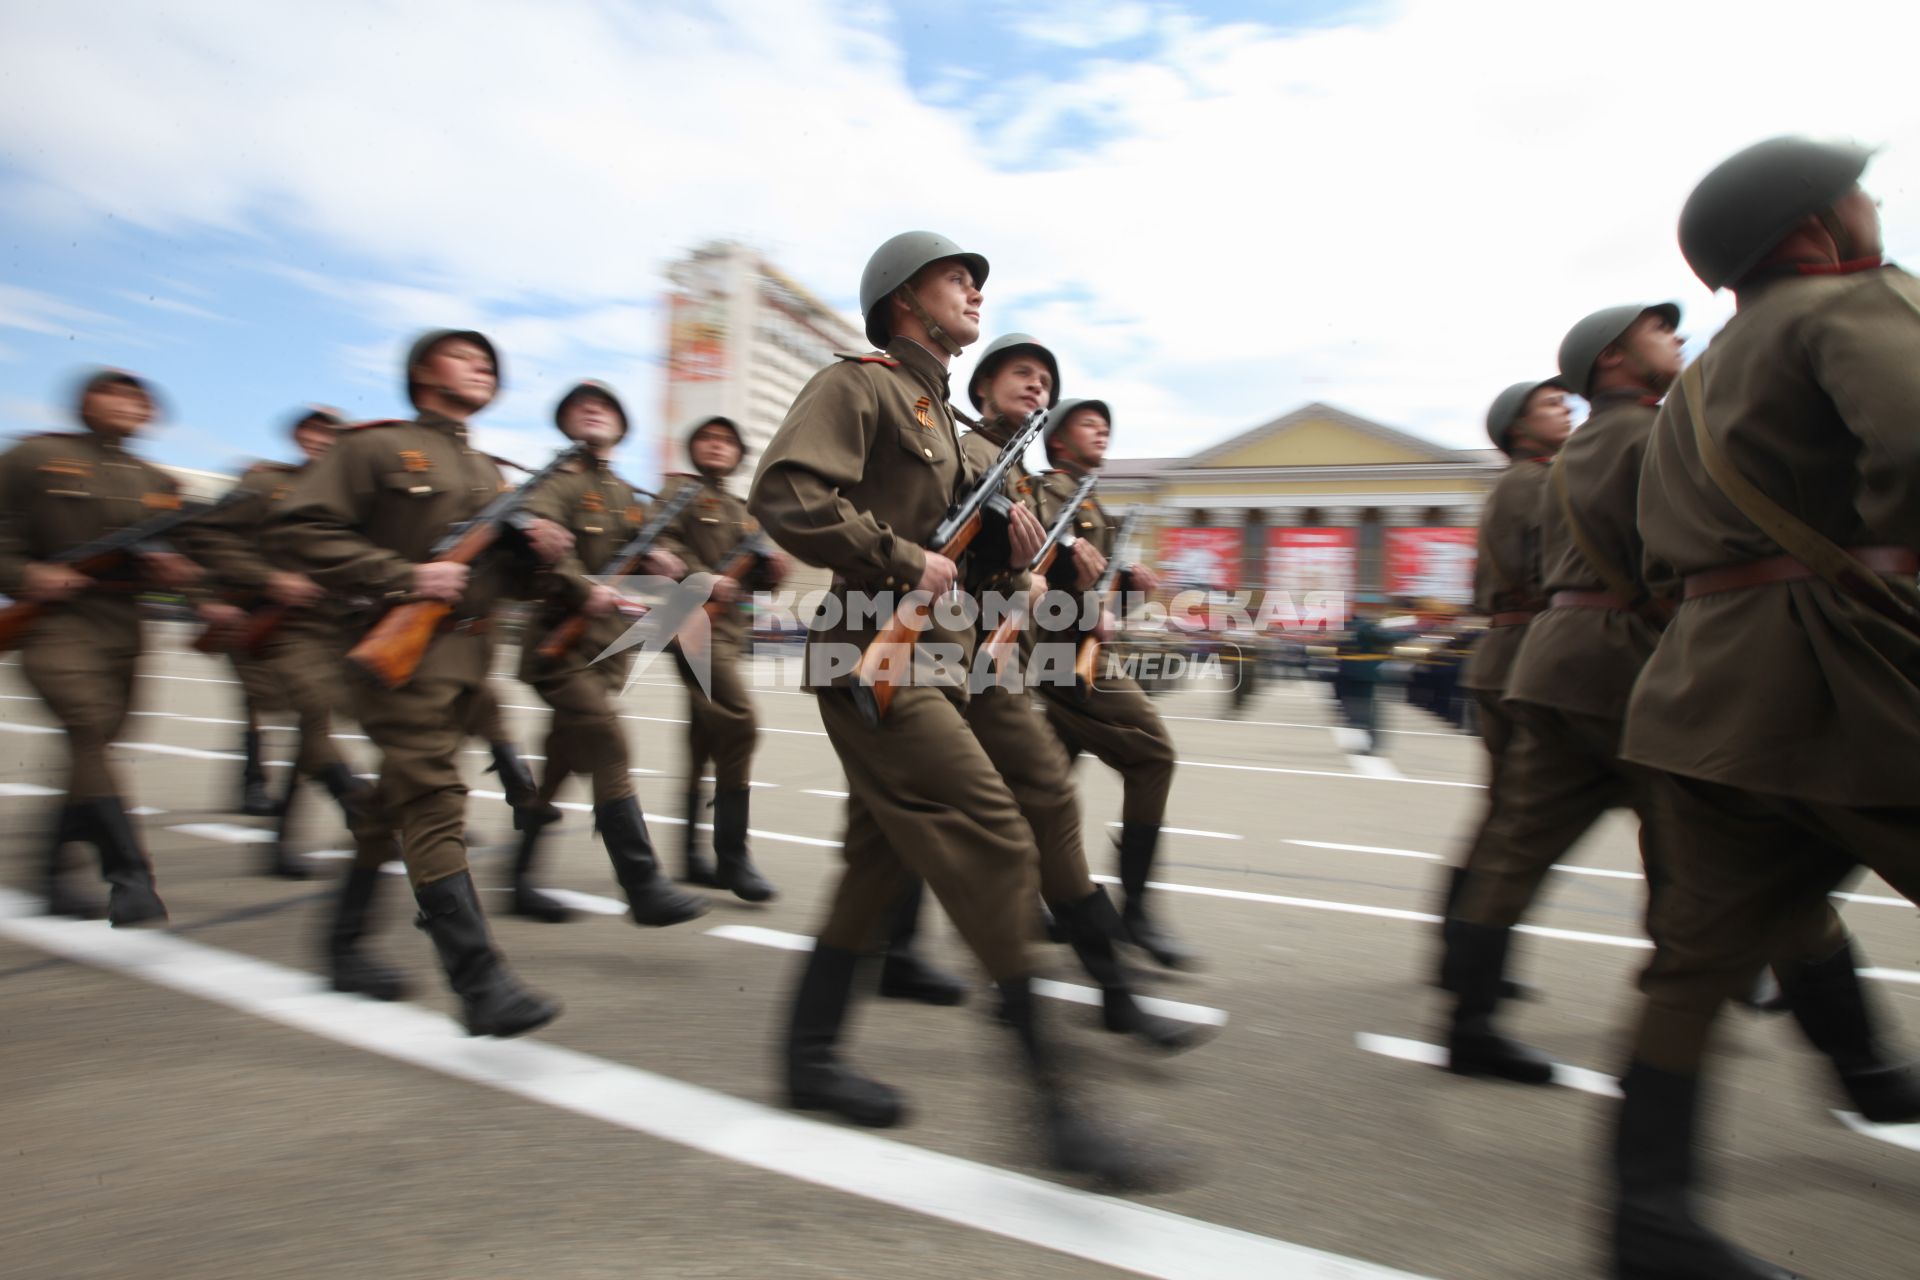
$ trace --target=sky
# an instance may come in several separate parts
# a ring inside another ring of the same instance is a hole
[[[932,228],[989,257],[985,333],[1034,332],[1061,355],[1064,391],[1113,404],[1116,456],[1184,455],[1317,400],[1461,449],[1483,447],[1484,407],[1509,382],[1550,374],[1560,335],[1586,311],[1625,301],[1678,300],[1696,347],[1731,313],[1690,276],[1673,240],[1678,208],[1698,176],[1742,145],[1783,132],[1854,138],[1884,146],[1866,181],[1883,203],[1889,256],[1920,251],[1920,98],[1910,90],[1920,4],[1626,0],[1600,5],[1472,0],[1014,2],[495,0],[8,1],[0,73],[0,436],[68,427],[74,372],[96,362],[139,370],[162,388],[169,413],[142,449],[162,462],[217,469],[291,450],[281,429],[297,405],[318,400],[366,418],[405,414],[398,364],[411,335],[428,326],[480,327],[502,348],[505,394],[475,425],[487,448],[536,464],[555,446],[550,408],[573,380],[597,376],[622,390],[635,426],[622,461],[634,479],[650,480],[662,387],[664,267],[689,246],[720,236],[741,239],[849,314],[867,254],[897,230]]]

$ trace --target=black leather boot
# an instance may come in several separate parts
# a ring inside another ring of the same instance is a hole
[[[1103,998],[1103,1025],[1108,1032],[1133,1035],[1150,1046],[1170,1052],[1181,1052],[1213,1039],[1214,1029],[1145,1012],[1135,999],[1116,948],[1116,941],[1124,936],[1122,923],[1104,889],[1096,887],[1087,899],[1055,908],[1055,916],[1068,932],[1069,941],[1089,976],[1100,987]]]
[[[683,882],[702,887],[721,888],[713,859],[702,849],[699,825],[705,816],[702,786],[697,776],[689,780],[685,795],[685,830]]]
[[[533,885],[532,876],[540,841],[545,828],[551,824],[537,808],[516,811],[516,825],[520,833],[512,874],[512,911],[514,915],[546,923],[563,923],[573,919],[574,911]],[[558,821],[559,813],[555,809],[553,821]]]
[[[1444,925],[1454,914],[1467,883],[1469,871],[1463,866],[1448,867],[1444,884],[1440,912],[1442,920],[1442,941],[1439,963],[1434,985],[1450,991],[1445,964],[1446,948]],[[1531,986],[1503,976],[1500,990],[1502,999],[1517,1000],[1531,1000],[1538,998],[1538,992]]]
[[[969,988],[963,980],[925,961],[918,952],[916,944],[921,907],[924,896],[924,882],[919,876],[908,873],[909,885],[895,908],[879,982],[878,992],[883,998],[906,999],[943,1007],[959,1005],[966,999]]]
[[[157,892],[152,866],[139,841],[119,796],[108,796],[87,801],[78,806],[76,835],[96,845],[104,878],[110,887],[106,917],[114,928],[164,924],[168,918],[167,909]]]
[[[1636,1061],[1621,1081],[1623,1095],[1614,1150],[1616,1198],[1612,1240],[1616,1280],[1803,1280],[1797,1274],[1748,1255],[1698,1223],[1692,1205],[1698,1076],[1667,1072]]]
[[[1547,1084],[1553,1080],[1553,1062],[1544,1055],[1497,1032],[1492,1019],[1500,1001],[1504,968],[1511,935],[1509,930],[1451,919],[1444,924],[1445,955],[1443,985],[1456,996],[1456,1003],[1448,1035],[1448,1070],[1460,1075],[1489,1077],[1527,1084]]]
[[[293,846],[293,819],[301,789],[301,779],[297,769],[292,769],[286,791],[278,806],[278,818],[273,841],[265,847],[262,873],[268,876],[297,881],[309,879],[310,871]]]
[[[407,996],[407,984],[401,973],[362,950],[373,898],[383,873],[376,867],[354,866],[350,868],[339,890],[327,939],[330,987],[337,992],[365,995],[380,1001],[399,1001]]]
[[[562,1007],[556,1002],[522,987],[493,947],[470,873],[464,870],[414,890],[421,912],[414,923],[430,935],[454,993],[462,1000],[464,1024],[470,1035],[509,1037],[529,1032],[555,1019]]]
[[[716,872],[717,883],[744,901],[758,903],[772,900],[777,896],[775,888],[753,865],[747,843],[747,831],[749,823],[750,787],[734,790],[716,790],[714,804],[713,845],[717,865]]]
[[[351,830],[370,812],[374,804],[374,788],[366,781],[356,776],[345,762],[336,762],[324,767],[317,776],[330,795],[341,807],[344,820]]]
[[[1197,964],[1198,954],[1149,919],[1145,904],[1148,883],[1160,836],[1159,823],[1123,823],[1119,841],[1119,876],[1125,900],[1122,918],[1128,940],[1147,953],[1159,964],[1168,969],[1194,968]]]
[[[636,796],[595,806],[596,820],[615,875],[628,898],[631,916],[637,925],[667,926],[698,918],[709,910],[706,901],[677,890],[659,870]]]
[[[105,904],[81,890],[71,881],[66,848],[71,843],[85,839],[85,824],[80,805],[64,800],[50,836],[43,867],[43,885],[46,915],[90,920],[103,918],[107,912]]]
[[[1891,1061],[1877,1034],[1876,1021],[1857,973],[1857,958],[1850,939],[1831,957],[1790,967],[1781,977],[1782,991],[1793,1016],[1810,1043],[1831,1061],[1841,1085],[1856,1110],[1867,1120],[1882,1123],[1906,1123],[1920,1120],[1920,1076],[1913,1063]]]
[[[1165,1184],[1170,1171],[1166,1163],[1107,1130],[1072,1097],[1054,1049],[1038,1027],[1037,1000],[1026,977],[1000,982],[1002,1020],[1015,1032],[1039,1102],[1045,1145],[1044,1158],[1049,1167],[1065,1173],[1088,1177],[1103,1187],[1144,1190]]]
[[[507,805],[517,811],[530,809],[540,804],[536,782],[526,764],[520,757],[514,744],[504,740],[490,744],[493,763],[487,770],[498,774]],[[520,820],[516,814],[516,828]]]
[[[806,960],[794,999],[786,1044],[786,1083],[789,1106],[800,1111],[827,1111],[859,1126],[887,1128],[900,1123],[905,1111],[902,1096],[891,1087],[863,1076],[840,1059],[835,1051],[852,994],[857,957],[853,952],[817,944]]]
[[[243,746],[244,760],[242,778],[240,813],[247,816],[272,816],[277,812],[276,805],[266,786],[266,778],[261,751],[261,734],[257,730],[249,728],[243,733]]]

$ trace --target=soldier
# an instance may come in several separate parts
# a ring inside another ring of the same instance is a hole
[[[1121,774],[1123,784],[1122,823],[1118,846],[1118,872],[1124,898],[1122,917],[1127,939],[1167,969],[1195,966],[1199,956],[1147,913],[1147,896],[1176,762],[1172,739],[1144,691],[1130,675],[1103,669],[1085,698],[1072,687],[1055,682],[1042,683],[1048,719],[1073,761],[1084,749]],[[1068,399],[1053,411],[1045,446],[1048,459],[1056,468],[1041,479],[1039,500],[1042,521],[1051,525],[1085,473],[1103,466],[1111,432],[1111,412],[1105,401]],[[1090,587],[1120,548],[1113,544],[1118,530],[1095,495],[1077,517],[1079,540],[1074,549],[1080,589]],[[1145,564],[1126,565],[1116,580],[1122,598],[1155,593],[1160,581]]]
[[[127,372],[101,369],[82,382],[74,404],[84,431],[31,436],[0,457],[0,593],[45,607],[22,641],[21,672],[65,730],[71,760],[65,796],[43,870],[48,914],[93,918],[100,909],[64,882],[64,846],[74,841],[94,844],[110,892],[105,915],[114,927],[165,923],[168,913],[156,890],[152,867],[130,820],[106,752],[130,712],[142,636],[136,594],[140,589],[186,589],[201,576],[197,564],[163,545],[148,545],[119,572],[97,579],[53,557],[181,506],[176,484],[165,471],[129,452],[128,445],[156,415],[156,398],[147,383]],[[196,591],[189,596],[208,625],[231,628],[240,622],[239,612]]]
[[[1788,137],[1757,143],[1721,163],[1694,188],[1679,219],[1680,249],[1708,288],[1734,290],[1738,312],[1682,377],[1652,426],[1637,501],[1645,580],[1682,598],[1628,701],[1621,755],[1662,772],[1660,801],[1671,822],[1668,905],[1662,906],[1615,1137],[1614,1263],[1623,1277],[1784,1277],[1792,1274],[1735,1248],[1697,1222],[1691,1195],[1698,1090],[1711,1028],[1720,1007],[1772,959],[1805,1030],[1840,1067],[1846,1095],[1863,1116],[1883,1122],[1920,1119],[1920,1092],[1912,1067],[1888,1065],[1867,1015],[1853,951],[1826,904],[1829,888],[1863,862],[1909,899],[1920,900],[1920,616],[1920,466],[1910,422],[1920,393],[1920,280],[1882,262],[1877,206],[1859,187],[1869,149]]]
[[[541,831],[561,815],[551,802],[568,777],[577,772],[590,775],[596,824],[636,924],[666,926],[697,918],[707,910],[705,902],[676,890],[660,871],[633,785],[627,739],[613,704],[622,689],[633,656],[630,651],[597,661],[596,657],[623,635],[628,625],[611,588],[595,584],[587,609],[591,620],[580,640],[562,656],[548,659],[539,652],[551,632],[571,611],[552,606],[534,612],[523,635],[519,675],[553,708],[542,780],[533,804],[516,810],[516,824],[522,832],[513,872],[513,912],[550,923],[569,919],[570,909],[532,886],[531,875]],[[557,404],[554,422],[564,435],[591,450],[592,463],[578,463],[528,500],[527,512],[554,521],[573,535],[574,554],[565,568],[581,576],[599,572],[644,521],[645,511],[633,488],[612,471],[609,458],[628,430],[625,409],[609,387],[590,381],[577,384]],[[671,552],[659,550],[646,568],[663,576],[679,577],[684,566]]]
[[[1488,627],[1474,644],[1459,683],[1472,696],[1478,730],[1489,759],[1486,808],[1462,863],[1449,869],[1439,914],[1450,919],[1465,883],[1465,869],[1499,805],[1513,729],[1511,716],[1502,704],[1509,671],[1529,623],[1544,605],[1540,575],[1540,511],[1550,463],[1571,433],[1571,416],[1563,380],[1557,376],[1543,380],[1515,383],[1501,392],[1490,406],[1486,422],[1489,438],[1511,461],[1487,497],[1480,521],[1474,586],[1475,608],[1488,619]],[[1441,972],[1437,984],[1447,990],[1448,974]]]
[[[711,601],[717,605],[705,644],[704,680],[680,641],[673,645],[677,668],[689,697],[687,749],[685,878],[689,883],[727,889],[748,903],[773,900],[776,889],[753,865],[747,844],[752,760],[757,733],[753,705],[740,667],[748,617],[740,607],[742,591],[757,585],[776,586],[784,566],[757,558],[743,581],[724,572],[756,530],[744,500],[724,486],[745,455],[738,425],[721,415],[696,422],[685,442],[694,475],[674,477],[664,486],[660,501],[670,501],[688,484],[700,490],[666,533],[666,543],[685,563],[688,572],[712,574]],[[712,839],[715,861],[709,861],[698,847],[703,771],[710,760],[715,770]]]
[[[869,724],[848,686],[878,622],[860,597],[892,605],[892,593],[915,588],[938,600],[956,584],[955,562],[915,541],[934,528],[966,480],[948,401],[948,361],[978,337],[980,297],[988,262],[933,233],[909,232],[885,242],[869,261],[859,290],[868,338],[885,352],[845,357],[815,375],[796,399],[763,457],[748,508],[774,540],[801,560],[833,570],[834,586],[811,625],[805,662],[829,739],[846,770],[850,794],[844,872],[796,993],[785,1049],[789,1105],[833,1112],[858,1124],[883,1127],[899,1122],[904,1108],[898,1092],[858,1073],[836,1054],[858,955],[875,941],[883,917],[904,890],[902,864],[923,876],[1001,992],[1004,1020],[1016,1033],[1042,1104],[1048,1159],[1057,1168],[1129,1183],[1147,1175],[1137,1160],[1091,1121],[1069,1096],[1055,1047],[1041,1029],[1029,947],[1037,852],[1014,798],[964,721],[965,683],[917,680],[899,689],[884,720]],[[964,666],[971,628],[943,627],[937,613],[919,641]],[[1038,545],[1030,530],[1010,539],[1016,563]]]
[[[423,598],[450,603],[454,616],[434,635],[410,681],[392,691],[360,678],[348,682],[356,717],[383,755],[378,800],[399,827],[401,853],[420,908],[419,924],[432,938],[471,1034],[513,1036],[542,1026],[560,1012],[557,1004],[521,986],[493,946],[467,864],[459,750],[492,661],[488,616],[496,599],[512,587],[527,589],[527,574],[505,554],[491,554],[473,566],[426,559],[449,527],[478,513],[503,487],[497,464],[468,444],[467,421],[493,400],[499,383],[494,346],[478,332],[438,330],[420,336],[406,358],[405,387],[419,414],[415,421],[370,424],[345,435],[326,456],[303,473],[268,527],[269,554],[336,594],[360,595],[389,604]],[[549,564],[563,559],[571,539],[548,521],[531,521],[525,540]],[[576,605],[587,605],[594,588],[578,575],[551,574],[555,587]]]
[[[291,847],[291,831],[302,779],[320,782],[340,805],[349,828],[365,818],[371,789],[355,776],[332,742],[332,716],[341,687],[342,634],[349,621],[339,604],[328,606],[326,592],[308,576],[278,567],[266,556],[260,535],[274,506],[284,499],[299,476],[331,447],[344,423],[336,410],[310,405],[294,415],[289,433],[307,460],[301,464],[260,462],[244,473],[238,485],[251,496],[197,522],[197,553],[221,588],[242,597],[257,613],[248,630],[258,629],[262,612],[275,618],[252,653],[243,642],[230,649],[235,666],[272,691],[272,697],[290,707],[298,717],[299,748],[283,799],[270,809],[280,816],[275,840],[267,847],[263,865],[267,874],[295,880],[307,878],[307,870]]]
[[[1351,728],[1365,736],[1364,754],[1375,755],[1379,744],[1377,690],[1383,663],[1393,655],[1392,637],[1380,623],[1386,601],[1378,594],[1364,593],[1357,599],[1353,617],[1339,646],[1338,661],[1344,693],[1340,699],[1344,717]]]
[[[1209,1038],[1197,1025],[1149,1014],[1139,1007],[1116,949],[1127,933],[1105,890],[1091,880],[1083,847],[1081,815],[1072,777],[1072,762],[1058,736],[1044,726],[1023,681],[1014,677],[987,682],[978,681],[965,706],[965,721],[1006,784],[1033,833],[1038,848],[1040,895],[1055,922],[1102,993],[1103,1024],[1109,1032],[1130,1034],[1157,1048],[1180,1051]],[[985,473],[1028,415],[1058,403],[1058,364],[1052,352],[1024,333],[997,338],[982,354],[969,381],[968,395],[981,417],[978,427],[960,438],[961,459],[971,473]],[[918,959],[907,952],[905,973],[897,929],[882,974],[882,994],[930,996],[902,989],[915,980],[937,984],[945,975],[916,973],[910,967]],[[1018,465],[1007,476],[1007,492],[1014,501],[1036,507],[1033,479]],[[1005,591],[1026,586],[1007,574],[982,575],[980,585]],[[994,611],[982,610],[982,625],[990,629]]]

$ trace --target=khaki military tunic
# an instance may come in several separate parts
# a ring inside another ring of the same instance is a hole
[[[848,594],[910,588],[925,566],[921,547],[961,489],[964,474],[944,363],[911,340],[895,339],[884,355],[844,359],[816,374],[798,396],[762,458],[748,507],[774,541],[802,561],[833,571],[832,600],[808,638],[809,684],[817,689],[823,724],[848,776],[847,866],[820,938],[825,945],[858,951],[870,947],[907,885],[901,864],[922,876],[995,980],[1024,976],[1031,966],[1027,948],[1037,855],[1032,836],[1001,776],[964,722],[965,668],[939,684],[915,683],[900,689],[884,721],[868,726],[845,688],[863,646],[885,619],[846,617]],[[937,627],[922,640],[970,653],[971,627],[951,632]]]
[[[1528,624],[1523,620],[1507,620],[1506,615],[1530,615],[1543,607],[1538,523],[1550,458],[1516,459],[1498,479],[1484,506],[1480,523],[1479,552],[1475,573],[1475,608],[1492,623],[1475,644],[1459,682],[1474,693],[1479,714],[1481,735],[1491,758],[1490,794],[1498,792],[1499,770],[1512,725],[1500,701],[1505,692],[1507,678]]]
[[[29,563],[42,562],[106,535],[153,519],[180,504],[173,478],[105,435],[84,432],[47,434],[25,439],[0,458],[0,594],[17,595]],[[77,802],[120,794],[106,755],[108,747],[123,727],[131,708],[142,633],[136,599],[138,579],[128,573],[45,608],[20,648],[23,675],[66,729],[70,754],[69,796]],[[184,530],[178,541],[183,550],[189,546]]]
[[[549,802],[572,773],[589,773],[595,805],[618,801],[632,795],[629,745],[614,705],[633,661],[631,650],[595,662],[596,657],[625,634],[631,620],[617,612],[591,619],[573,649],[556,660],[542,657],[538,649],[570,612],[556,605],[533,608],[522,638],[519,678],[531,685],[554,710],[544,748],[546,759],[540,789],[540,800]],[[578,464],[527,500],[526,511],[566,528],[576,537],[570,564],[583,575],[599,575],[645,521],[646,510],[634,490],[603,460],[592,466]]]
[[[748,789],[758,725],[742,668],[748,616],[744,595],[752,581],[742,584],[743,600],[719,610],[712,622],[706,650],[707,684],[704,690],[680,644],[674,644],[676,665],[689,696],[688,755],[688,789],[696,788],[708,761],[712,761],[717,794]],[[661,545],[683,558],[690,573],[719,573],[756,526],[743,499],[727,490],[718,478],[703,475],[671,477],[663,487],[660,501],[673,500],[684,486],[695,485],[700,491],[666,532]]]
[[[268,554],[337,593],[393,605],[411,598],[414,567],[431,559],[434,547],[453,525],[474,516],[505,486],[494,460],[471,446],[464,425],[428,412],[415,421],[375,424],[346,432],[323,458],[306,468],[267,527]],[[497,547],[479,560],[448,624],[431,641],[411,681],[394,691],[355,675],[348,682],[356,717],[382,754],[379,802],[399,823],[403,856],[415,888],[465,870],[464,796],[458,756],[490,671],[489,614],[503,594],[532,592],[534,577],[514,550]],[[570,602],[583,601],[588,585],[577,574],[542,574]]]
[[[1714,592],[1682,601],[1630,697],[1623,743],[1626,758],[1667,771],[1665,802],[1677,824],[1670,909],[1642,985],[1647,997],[1637,1049],[1657,1066],[1686,1071],[1697,1065],[1715,1009],[1779,938],[1816,914],[1812,906],[1857,863],[1866,863],[1910,899],[1920,895],[1920,637],[1816,578]],[[1895,267],[1838,274],[1781,275],[1742,291],[1739,310],[1699,359],[1707,424],[1736,468],[1771,498],[1841,547],[1920,547],[1920,433],[1912,429],[1920,385],[1920,281]],[[1676,389],[1654,427],[1642,476],[1638,513],[1648,582],[1673,587],[1688,576],[1782,554],[1705,473],[1694,437],[1694,416]],[[1911,578],[1888,582],[1911,605],[1920,606]]]
[[[1123,784],[1122,822],[1160,825],[1163,821],[1174,775],[1175,755],[1172,739],[1145,692],[1130,676],[1104,670],[1097,673],[1093,691],[1083,699],[1072,685],[1041,683],[1048,718],[1071,758],[1086,750],[1122,775]],[[1121,550],[1115,544],[1118,528],[1095,496],[1082,507],[1077,532],[1110,559]],[[1038,489],[1041,520],[1050,527],[1075,492],[1080,476],[1058,469],[1043,476]],[[1060,643],[1042,636],[1038,644]]]

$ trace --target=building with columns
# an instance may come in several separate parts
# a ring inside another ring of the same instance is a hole
[[[1322,403],[1311,403],[1186,458],[1113,459],[1103,471],[1101,494],[1109,508],[1145,502],[1148,511],[1139,550],[1179,585],[1261,593],[1269,590],[1365,592],[1459,604],[1470,600],[1475,531],[1484,498],[1508,463],[1497,450],[1457,451]]]

